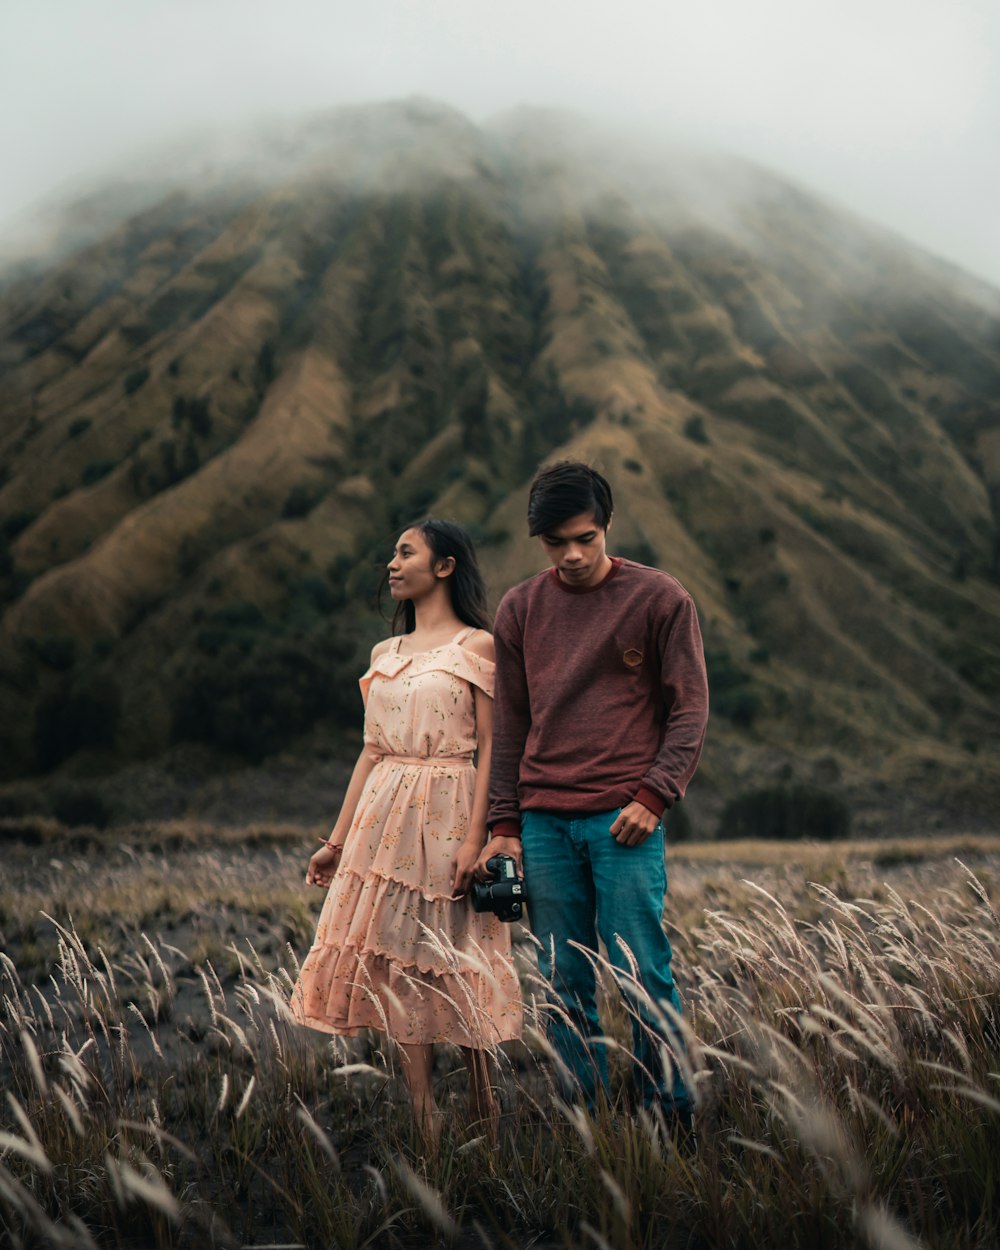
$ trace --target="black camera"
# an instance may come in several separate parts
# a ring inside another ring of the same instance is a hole
[[[518,877],[516,863],[512,856],[497,854],[487,860],[486,866],[494,880],[484,883],[473,881],[469,892],[473,908],[477,913],[494,912],[500,921],[508,922],[520,919],[526,899],[523,880]]]

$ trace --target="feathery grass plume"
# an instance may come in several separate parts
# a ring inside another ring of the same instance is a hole
[[[446,1237],[453,1238],[458,1236],[460,1229],[448,1212],[441,1195],[435,1188],[422,1178],[403,1159],[394,1159],[391,1164],[392,1169],[431,1225]]]
[[[53,1091],[61,1104],[74,1131],[80,1138],[87,1135],[79,1107],[72,1097],[58,1084],[53,1084]]]
[[[133,1016],[137,1018],[145,1030],[149,1038],[154,1051],[158,1058],[163,1059],[163,1053],[157,1040],[144,1016],[134,1002],[127,1003],[127,1009]]]
[[[616,1213],[624,1228],[628,1229],[632,1221],[632,1207],[622,1187],[609,1172],[602,1168],[600,1172],[600,1178],[601,1182],[610,1195]]]
[[[748,1139],[737,1134],[729,1133],[726,1139],[730,1143],[768,1157],[781,1164],[781,1157],[776,1150],[762,1142]]]
[[[43,1069],[38,1051],[34,1041],[27,1029],[21,1028],[20,1037],[23,1050],[28,1059],[30,1070],[38,1091],[43,1098],[47,1096],[48,1090],[48,1082]]]
[[[122,1119],[117,1121],[117,1129],[131,1131],[152,1137],[161,1151],[164,1146],[168,1146],[192,1164],[200,1165],[200,1157],[178,1138],[165,1130],[151,1119],[144,1122]]]
[[[862,1115],[866,1113],[874,1118],[885,1130],[892,1137],[897,1137],[900,1132],[900,1126],[893,1120],[885,1109],[871,1096],[856,1086],[849,1077],[844,1086],[849,1101],[857,1110]]]
[[[587,1111],[582,1105],[575,1103],[570,1104],[557,1099],[555,1105],[557,1110],[572,1127],[578,1135],[588,1155],[595,1156],[597,1152],[591,1119]]]
[[[234,1113],[236,1120],[241,1119],[249,1105],[255,1089],[257,1080],[256,1075],[252,1075],[243,1093]]]
[[[29,1134],[23,1138],[11,1133],[0,1131],[0,1158],[8,1152],[13,1152],[28,1160],[31,1164],[41,1172],[47,1174],[51,1173],[53,1169],[51,1161],[46,1154],[32,1127]]]
[[[324,1153],[333,1165],[335,1172],[339,1173],[341,1169],[340,1158],[330,1139],[298,1096],[294,1099],[299,1105],[296,1112],[297,1117],[320,1147]]]
[[[613,1246],[602,1233],[595,1228],[587,1221],[582,1221],[580,1228],[582,1233],[592,1241],[597,1250],[614,1250]]]
[[[156,964],[162,979],[162,984],[168,999],[172,1004],[175,995],[175,989],[172,977],[156,947],[144,932],[140,936],[150,955]]]
[[[716,869],[710,914],[703,908],[701,881],[690,867],[674,877],[674,914],[695,915],[677,930],[678,972],[700,1109],[698,1155],[686,1161],[664,1146],[655,1112],[613,1123],[603,1112],[588,1121],[594,1151],[553,1102],[555,1062],[540,1026],[559,1014],[536,970],[525,970],[525,1047],[497,1054],[516,1100],[505,1110],[500,1151],[450,1143],[417,1168],[467,1241],[483,1209],[509,1213],[495,1244],[595,1244],[584,1224],[618,1250],[653,1250],[663,1232],[685,1245],[782,1245],[790,1229],[803,1241],[819,1229],[832,1250],[889,1246],[878,1212],[892,1212],[904,1237],[934,1245],[993,1250],[1000,1224],[992,1180],[999,1140],[1000,934],[962,867],[949,860],[935,882],[927,865],[897,870],[893,883],[902,906],[880,887],[877,900],[799,888],[791,905],[788,869],[762,869],[760,885],[783,906],[788,925],[762,893],[741,884],[741,865]],[[97,863],[84,895],[72,899],[79,923],[66,931],[53,973],[17,979],[17,940],[0,959],[0,1065],[54,1170],[44,1174],[22,1153],[8,1149],[0,1167],[0,1215],[25,1243],[85,1246],[88,1228],[114,1244],[179,1241],[181,1229],[149,1203],[127,1194],[104,1158],[110,1154],[148,1181],[142,1155],[129,1143],[141,1141],[182,1210],[184,1236],[233,1245],[293,1241],[356,1250],[366,1242],[445,1240],[391,1167],[392,1153],[413,1146],[379,1061],[365,1054],[368,1038],[345,1044],[288,1024],[286,959],[277,932],[245,957],[206,971],[207,990],[181,946],[155,944],[188,1015],[138,1027],[135,1009],[163,975],[139,935],[145,918]],[[256,894],[233,875],[210,903],[197,881],[157,903],[162,917],[197,900],[223,931],[274,898],[274,860],[267,859],[267,881]],[[597,963],[613,1091],[628,1078],[631,1016],[619,976]],[[335,1124],[340,1176],[298,1112],[304,1102],[317,1124]],[[3,897],[3,905],[63,917],[66,902]],[[873,893],[860,852],[844,851],[859,860],[837,889]],[[101,930],[118,914],[126,917],[121,961]],[[462,969],[484,976],[482,951],[455,953]],[[22,1029],[35,1046],[49,1092],[42,1093]],[[11,1108],[1,1127],[32,1147]],[[71,1212],[59,1197],[64,1175],[75,1177]],[[224,1112],[212,1115],[224,1074],[230,1082]],[[478,1029],[478,1015],[458,992],[457,1009]],[[228,1045],[211,1031],[209,997]],[[165,1057],[148,1063],[152,1030]],[[994,891],[994,879],[975,865],[982,888]],[[615,953],[632,994],[628,959]],[[129,931],[143,958],[128,957]]]
[[[301,966],[295,951],[290,943],[286,943],[285,950],[290,961],[294,972],[294,979],[297,979],[301,970]],[[291,981],[292,979],[284,969],[278,969],[278,976],[283,975]]]
[[[391,1079],[389,1073],[370,1064],[362,1062],[341,1065],[331,1070],[330,1076],[352,1077],[360,1074],[376,1076],[381,1080]]]
[[[179,1221],[181,1214],[180,1205],[168,1187],[163,1177],[146,1158],[142,1159],[142,1172],[137,1171],[127,1162],[108,1153],[106,1159],[108,1173],[113,1182],[120,1206],[125,1207],[131,1201],[137,1201],[153,1207],[172,1222]]]
[[[218,1030],[230,1046],[234,1037],[243,1052],[249,1053],[251,1049],[244,1030],[234,1019],[220,1011],[216,1014],[218,1019],[224,1025],[224,1029]],[[227,1034],[226,1030],[231,1031],[232,1037]]]
[[[627,1013],[649,1039],[660,1058],[665,1073],[679,1070],[686,1086],[693,1095],[697,1086],[696,1075],[689,1056],[690,1052],[697,1049],[697,1040],[687,1020],[671,1003],[654,999],[642,984],[638,976],[638,965],[633,953],[619,936],[618,944],[629,965],[630,973],[618,968],[604,955],[574,942],[569,943],[578,949],[592,965],[596,976],[603,977],[617,988],[625,1004]],[[671,1045],[670,1038],[680,1038],[681,1045]],[[647,1071],[645,1075],[651,1080],[655,1080],[653,1073]]]
[[[226,995],[217,973],[210,959],[206,959],[204,965],[214,984],[220,1003],[226,1006]]]
[[[925,1243],[909,1234],[893,1217],[883,1205],[868,1203],[860,1208],[857,1215],[857,1224],[861,1232],[866,1238],[872,1250],[926,1250]]]
[[[0,1150],[12,1150],[26,1158],[41,1171],[47,1174],[52,1171],[52,1164],[45,1151],[42,1143],[30,1119],[13,1092],[8,1090],[6,1097],[17,1122],[24,1134],[23,1138],[0,1131]]]
[[[18,1213],[27,1229],[37,1236],[42,1245],[58,1248],[65,1247],[69,1250],[77,1250],[79,1246],[90,1250],[96,1246],[88,1231],[82,1229],[83,1237],[71,1232],[52,1219],[37,1200],[28,1187],[9,1171],[0,1159],[0,1200],[5,1200],[13,1210]]]
[[[946,1092],[960,1098],[964,1098],[976,1103],[995,1114],[1000,1115],[1000,1100],[995,1099],[980,1088],[968,1085],[954,1085],[932,1084],[929,1089],[936,1092]]]

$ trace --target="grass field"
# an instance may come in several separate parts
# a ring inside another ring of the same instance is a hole
[[[395,1246],[647,1248],[788,1246],[890,1250],[987,1250],[1000,1242],[1000,928],[995,908],[1000,879],[1000,838],[980,836],[817,845],[758,843],[690,844],[671,852],[668,924],[686,1011],[688,1057],[699,1098],[699,1149],[690,1159],[663,1145],[653,1122],[616,1109],[592,1119],[554,1099],[543,1037],[544,1011],[527,934],[519,934],[529,1023],[524,1043],[499,1056],[498,1078],[504,1109],[498,1145],[464,1123],[464,1070],[458,1052],[440,1051],[438,1079],[448,1120],[439,1154],[426,1158],[411,1128],[389,1053],[377,1037],[347,1044],[302,1030],[289,1020],[286,1003],[296,963],[308,947],[322,895],[301,885],[310,835],[294,829],[200,830],[189,825],[135,826],[126,837],[70,834],[53,825],[35,828],[36,844],[4,838],[0,912],[0,1214],[10,1245],[87,1247]],[[615,1095],[626,1094],[628,1021],[612,984],[606,985]]]

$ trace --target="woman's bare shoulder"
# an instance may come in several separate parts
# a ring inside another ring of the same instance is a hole
[[[461,647],[495,664],[495,650],[493,636],[487,630],[478,629],[462,642]]]
[[[375,660],[388,651],[395,639],[391,637],[376,643],[371,652],[371,661],[373,664]]]

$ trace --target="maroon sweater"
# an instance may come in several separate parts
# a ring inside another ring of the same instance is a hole
[[[625,559],[615,559],[607,577],[594,588],[568,587],[552,568],[516,586],[501,600],[494,627],[497,670],[488,822],[494,834],[519,835],[521,809],[585,813],[615,809],[636,799],[657,815],[682,797],[695,771],[703,743],[708,713],[708,690],[701,635],[693,600],[679,583],[665,573]]]

